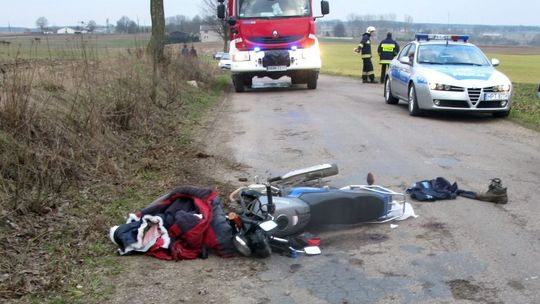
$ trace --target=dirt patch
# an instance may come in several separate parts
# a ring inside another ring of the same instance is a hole
[[[473,283],[467,280],[457,279],[446,282],[450,288],[454,299],[459,300],[466,300],[473,301],[481,303],[488,303],[492,304],[499,303],[504,303],[497,299],[497,294],[496,289],[492,288],[487,288],[483,286]]]
[[[453,236],[450,230],[445,223],[430,220],[426,223],[422,224],[422,228],[424,228],[424,233],[416,235],[416,240],[423,240],[429,243],[429,248],[435,250],[452,251],[456,246]]]
[[[373,226],[370,226],[371,229],[366,228],[359,231],[357,230],[351,230],[349,231],[342,228],[341,233],[335,233],[335,231],[325,232],[327,231],[320,231],[321,242],[327,247],[338,247],[344,249],[359,249],[363,246],[370,244],[377,244],[382,243],[390,239],[386,233],[374,231]],[[340,229],[336,227],[335,229]]]

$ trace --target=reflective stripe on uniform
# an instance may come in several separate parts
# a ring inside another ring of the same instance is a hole
[[[370,54],[363,54],[362,53],[361,58],[370,58],[373,56]]]
[[[382,44],[381,47],[382,47],[382,51],[385,52],[393,52],[395,48],[395,45],[393,44]]]
[[[364,76],[375,75],[374,71],[370,71],[366,72],[363,72],[362,75]]]
[[[361,42],[358,46],[359,49],[363,48],[363,44]]]
[[[391,60],[380,60],[379,63],[382,64],[390,64],[391,62]]]

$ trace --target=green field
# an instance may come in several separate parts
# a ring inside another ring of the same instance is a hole
[[[149,40],[149,34],[132,34],[121,35],[117,34],[109,35],[104,34],[96,35],[86,35],[38,35],[6,36],[0,37],[0,42],[8,42],[6,43],[0,43],[0,60],[6,60],[15,58],[30,59],[50,58],[59,59],[74,59],[81,58],[82,53],[89,53],[100,57],[112,55],[129,48],[145,47]]]
[[[513,83],[525,83],[540,84],[540,55],[519,55],[495,53],[487,53],[488,58],[496,58],[500,60],[501,64],[497,69],[507,75]]]
[[[362,61],[359,55],[352,51],[357,45],[357,41],[350,41],[336,42],[323,40],[320,44],[322,61],[323,65],[322,69],[322,73],[336,75],[351,76],[360,78],[362,66]],[[520,55],[497,53],[487,53],[488,58],[498,58],[502,63],[497,69],[504,73],[515,83],[531,83],[536,84],[540,83],[540,55]],[[373,62],[377,79],[380,77],[380,68],[378,56],[373,56]],[[376,45],[372,45],[372,50],[376,55]]]

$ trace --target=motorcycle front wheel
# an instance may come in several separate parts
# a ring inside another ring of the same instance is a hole
[[[266,258],[270,256],[272,252],[270,247],[269,240],[264,231],[260,229],[256,229],[251,236],[251,238],[252,252],[255,257],[262,258]]]

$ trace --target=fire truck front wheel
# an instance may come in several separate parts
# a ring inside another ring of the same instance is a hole
[[[308,77],[307,86],[308,89],[312,89],[312,90],[317,88],[318,74],[318,72],[316,71],[312,72],[311,72]]]
[[[232,75],[232,79],[234,87],[236,92],[244,92],[245,88],[244,77],[241,75]]]

